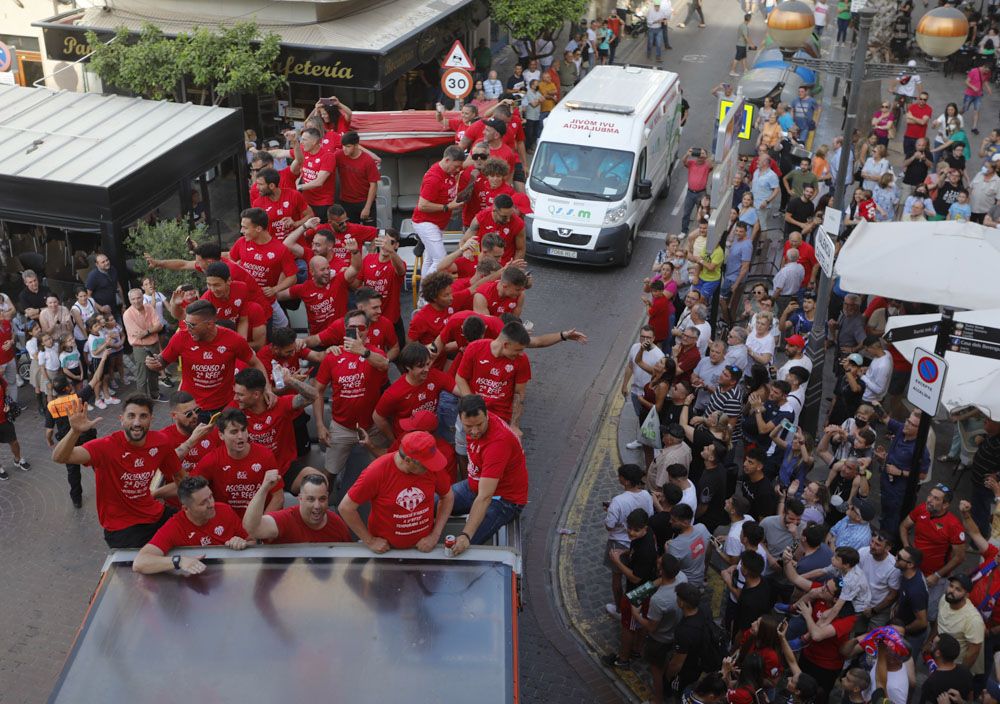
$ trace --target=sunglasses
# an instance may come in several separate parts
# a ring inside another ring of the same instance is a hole
[[[352,325],[348,326],[348,329],[359,331],[366,331],[368,328],[368,326],[364,324],[359,324],[361,325]]]
[[[185,418],[190,418],[200,413],[201,413],[202,409],[197,407],[183,413],[182,416]]]
[[[484,160],[488,158],[488,154],[487,154],[476,153],[471,155],[472,160]]]

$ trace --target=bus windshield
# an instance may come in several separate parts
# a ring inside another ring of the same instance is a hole
[[[537,192],[576,198],[611,202],[621,200],[627,192],[631,178],[634,155],[628,152],[591,146],[550,142],[543,142],[539,146],[532,162],[530,181],[531,188]]]

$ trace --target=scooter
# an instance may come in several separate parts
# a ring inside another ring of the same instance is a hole
[[[628,13],[632,19],[626,23],[626,34],[630,37],[635,38],[640,36],[648,31],[645,17],[641,10],[629,10]]]

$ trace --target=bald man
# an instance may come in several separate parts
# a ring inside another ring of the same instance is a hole
[[[342,318],[347,311],[348,295],[350,286],[356,279],[361,268],[361,255],[358,243],[348,234],[343,241],[351,256],[350,265],[336,273],[331,268],[330,262],[325,256],[315,255],[309,261],[309,278],[306,282],[292,286],[288,289],[286,297],[280,300],[299,299],[305,304],[310,335],[316,335],[336,319]]]

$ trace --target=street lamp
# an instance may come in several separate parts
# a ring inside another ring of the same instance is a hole
[[[814,30],[815,22],[813,10],[807,5],[799,0],[788,0],[776,6],[768,16],[767,21],[768,32],[775,44],[784,52],[794,53],[808,41]]]
[[[889,77],[903,73],[928,72],[932,67],[911,67],[904,65],[866,63],[869,32],[876,13],[871,8],[860,9],[857,38],[858,47],[851,62],[843,61],[789,58],[789,62],[850,79],[842,145],[833,196],[828,207],[843,211],[846,187],[845,177],[848,168],[852,135],[855,128],[862,84],[866,77]],[[817,291],[815,321],[809,336],[807,352],[813,363],[811,378],[800,420],[801,427],[814,429],[818,438],[820,429],[819,409],[823,394],[826,328],[832,281],[821,269]],[[962,46],[968,34],[968,21],[963,13],[954,8],[942,7],[928,12],[921,18],[916,31],[916,40],[921,49],[935,59],[944,59]],[[778,4],[771,14],[780,13],[773,30],[769,16],[768,27],[773,40],[785,51],[795,49],[791,26],[797,23],[804,29],[805,19],[801,18],[803,3],[796,0]],[[929,416],[924,413],[914,452],[917,463],[922,455],[930,422]],[[915,501],[920,473],[912,471],[904,502],[904,510],[909,511]],[[839,236],[838,232],[817,233],[816,237]]]

